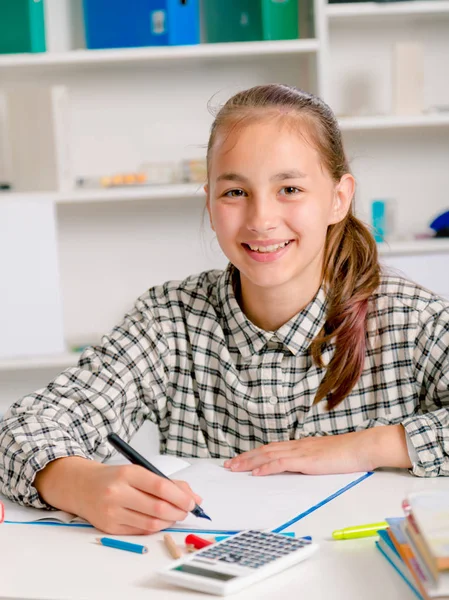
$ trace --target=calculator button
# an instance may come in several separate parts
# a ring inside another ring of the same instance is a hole
[[[220,561],[230,563],[240,563],[242,556],[239,554],[235,554],[231,553],[227,555],[226,555],[219,559]]]
[[[252,567],[252,562],[246,559],[245,559],[238,563],[242,566],[247,567]]]

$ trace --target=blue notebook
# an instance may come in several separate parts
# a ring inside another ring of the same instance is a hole
[[[378,532],[379,540],[375,542],[376,547],[390,564],[402,578],[420,600],[424,600],[423,598],[415,586],[413,578],[395,547],[388,534],[387,530],[381,530]]]
[[[88,49],[125,48],[134,47],[199,44],[200,40],[199,0],[133,0],[131,10],[129,0],[83,0],[86,40]]]

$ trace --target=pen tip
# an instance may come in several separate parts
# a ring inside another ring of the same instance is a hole
[[[194,509],[191,511],[195,516],[200,518],[204,518],[211,521],[211,518],[204,512],[200,506],[196,505]]]

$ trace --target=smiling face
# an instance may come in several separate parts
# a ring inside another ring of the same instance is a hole
[[[207,191],[207,206],[211,223],[223,252],[240,273],[242,294],[246,303],[259,294],[291,294],[312,298],[321,283],[324,249],[328,226],[343,219],[349,209],[353,190],[353,178],[347,174],[337,185],[324,168],[318,153],[304,135],[298,135],[299,123],[283,122],[278,119],[271,119],[250,124],[236,129],[228,135],[218,135],[212,151]]]

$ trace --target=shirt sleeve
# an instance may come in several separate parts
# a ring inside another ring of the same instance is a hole
[[[58,457],[78,456],[103,462],[109,458],[113,452],[105,437],[113,431],[128,441],[147,418],[157,423],[157,403],[164,399],[169,368],[169,350],[160,325],[154,319],[144,302],[139,298],[133,311],[126,315],[122,323],[105,336],[99,346],[89,347],[82,353],[77,367],[67,369],[54,379],[46,388],[26,396],[11,406],[0,423],[0,487],[2,494],[23,505],[41,508],[50,508],[43,502],[33,484],[36,473]]]
[[[411,416],[404,420],[403,424],[409,441],[415,451],[412,471],[415,475],[424,477],[449,476],[449,308],[445,309],[431,316],[420,329],[417,334],[414,354],[416,379],[420,390],[420,410],[418,414]]]
[[[410,439],[410,437],[406,430],[405,432],[406,442],[408,454],[410,459],[411,464],[413,469],[418,460],[419,459],[418,454]]]

